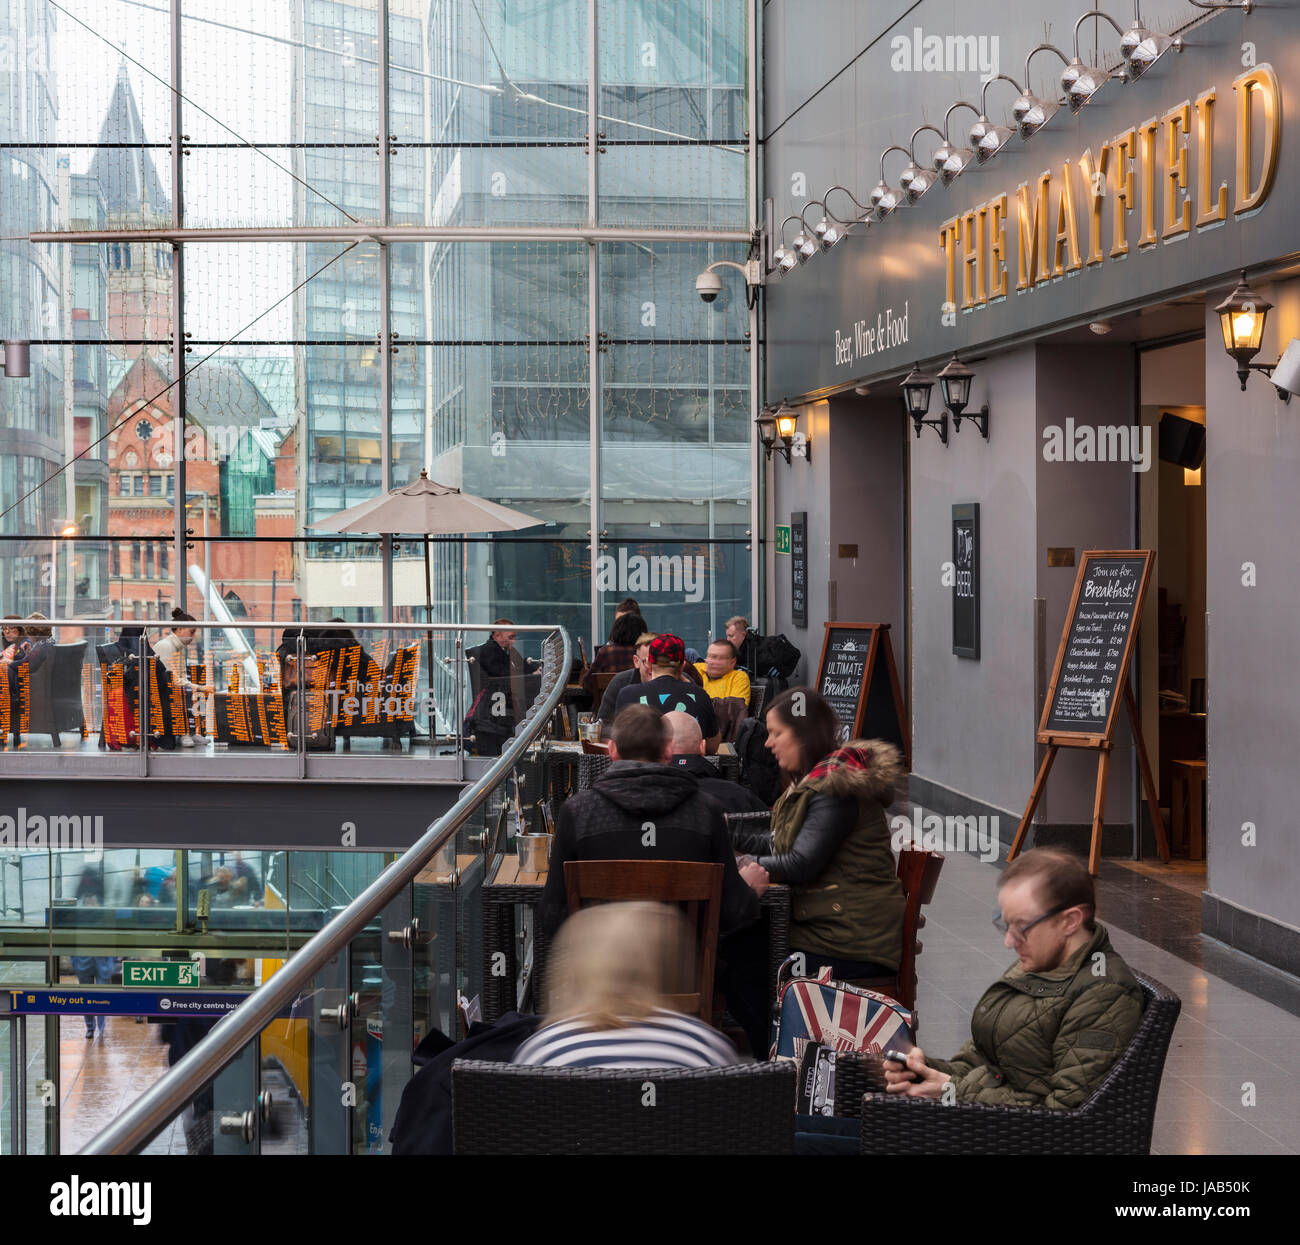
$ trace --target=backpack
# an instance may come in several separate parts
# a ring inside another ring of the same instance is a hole
[[[740,724],[733,746],[739,761],[739,781],[770,806],[775,802],[781,790],[781,773],[775,757],[766,746],[767,730],[762,720],[757,718],[746,718]]]
[[[830,967],[821,968],[816,978],[794,977],[797,955],[790,956],[778,972],[778,988],[771,1058],[800,1058],[809,1043],[827,1047],[834,1051],[882,1054],[890,1048],[908,1051],[914,1045],[915,1015],[896,1000],[879,993],[832,980]]]
[[[757,675],[787,680],[794,672],[801,658],[801,651],[782,634],[763,636],[758,645],[756,659]]]

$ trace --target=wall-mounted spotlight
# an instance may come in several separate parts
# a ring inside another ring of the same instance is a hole
[[[8,378],[24,378],[30,376],[30,341],[20,340],[9,340],[0,345],[0,362],[3,366],[4,375]]]
[[[1024,96],[1024,89],[1009,75],[999,73],[987,81],[982,88],[981,97],[982,110],[978,119],[969,132],[969,139],[975,151],[977,163],[983,165],[997,155],[1016,132],[1014,128],[990,122],[987,113],[987,91],[993,81],[1006,80],[1012,84],[1020,95]]]
[[[886,156],[895,150],[911,157],[907,148],[895,144],[886,148],[880,155],[880,180],[869,194],[869,202],[877,220],[882,220],[890,214],[906,201],[901,189],[891,186],[886,182],[884,168]]]
[[[825,192],[822,202],[824,213],[815,230],[820,236],[823,249],[829,250],[851,232],[852,228],[857,224],[868,228],[872,223],[871,210],[868,206],[861,204],[847,188],[837,184],[831,187]],[[830,194],[837,189],[849,197],[860,215],[851,220],[845,220],[830,212],[828,205]]]
[[[1280,360],[1273,364],[1255,363],[1251,361],[1260,348],[1269,310],[1273,307],[1272,303],[1249,287],[1244,269],[1237,287],[1214,309],[1220,318],[1225,349],[1236,362],[1242,392],[1246,391],[1250,370],[1260,371],[1272,380],[1279,397],[1288,404],[1292,392],[1300,392],[1300,343],[1293,340]]]
[[[944,405],[952,415],[954,431],[960,432],[961,420],[965,418],[977,424],[985,441],[989,439],[989,407],[987,403],[983,404],[978,414],[963,415],[969,403],[971,387],[975,374],[973,370],[961,363],[955,352],[950,361],[938,374]]]
[[[1127,66],[1130,81],[1135,81],[1140,77],[1171,48],[1181,53],[1183,46],[1183,39],[1153,32],[1143,25],[1140,13],[1140,0],[1134,0],[1135,13],[1133,25],[1121,36],[1120,51]]]
[[[932,158],[932,164],[939,176],[941,183],[946,187],[962,174],[976,157],[973,148],[955,146],[949,138],[950,120],[952,114],[958,107],[964,107],[974,113],[978,119],[983,120],[982,113],[971,104],[963,100],[959,100],[949,107],[945,115],[943,129],[944,142],[937,148]]]
[[[1061,76],[1061,85],[1072,113],[1078,113],[1081,109],[1112,76],[1112,72],[1096,66],[1086,65],[1081,61],[1079,51],[1079,33],[1082,23],[1090,17],[1104,18],[1124,40],[1125,32],[1111,16],[1098,8],[1082,14],[1076,22],[1074,30],[1074,55]]]
[[[1054,52],[1068,68],[1070,63],[1064,53],[1050,43],[1041,43],[1029,52],[1025,64],[1025,88],[1013,104],[1013,114],[1021,138],[1026,141],[1042,128],[1059,111],[1060,103],[1056,100],[1037,96],[1033,93],[1029,72],[1030,61],[1034,55],[1041,51]]]
[[[793,245],[787,246],[784,239],[785,226],[791,221],[802,220],[798,215],[791,215],[784,219],[777,231],[777,235],[780,241],[772,256],[774,270],[783,275],[793,269],[801,260]]]
[[[900,175],[900,185],[909,203],[915,203],[939,180],[937,172],[932,169],[924,168],[917,164],[915,156],[915,145],[917,137],[923,132],[928,130],[936,134],[946,142],[946,135],[933,125],[923,124],[913,132],[909,145],[910,163]]]
[[[916,436],[919,440],[923,426],[934,426],[941,442],[946,446],[948,442],[948,415],[946,411],[937,419],[927,419],[931,394],[936,378],[920,371],[919,362],[901,382],[905,411],[912,420]]]

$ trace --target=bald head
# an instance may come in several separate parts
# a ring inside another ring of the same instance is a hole
[[[689,714],[681,711],[674,711],[664,715],[664,721],[671,732],[671,746],[673,756],[696,755],[703,755],[705,751],[704,742],[700,726],[695,718]]]

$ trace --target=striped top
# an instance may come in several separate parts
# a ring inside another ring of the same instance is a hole
[[[564,1020],[541,1028],[517,1049],[511,1062],[524,1065],[581,1068],[694,1068],[731,1066],[740,1062],[737,1052],[726,1037],[697,1018],[657,1008],[651,1014],[620,1029],[593,1030],[581,1020]]]

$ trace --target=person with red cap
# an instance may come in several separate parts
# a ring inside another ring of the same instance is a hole
[[[651,677],[646,681],[629,685],[619,695],[615,716],[629,705],[646,704],[662,715],[671,712],[686,712],[699,722],[708,754],[716,752],[720,736],[720,730],[709,696],[700,686],[683,679],[681,673],[686,654],[683,640],[671,633],[661,633],[650,643],[647,658]]]

